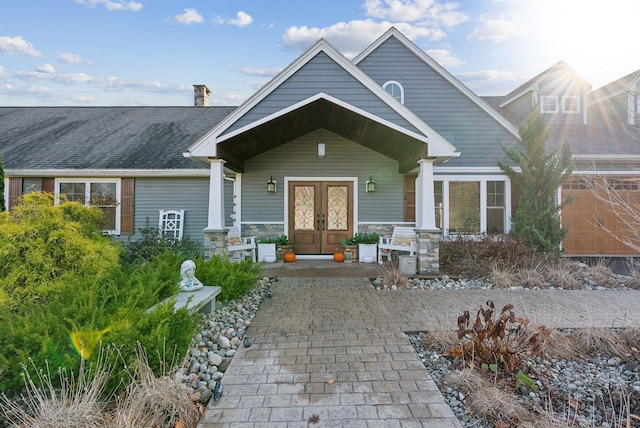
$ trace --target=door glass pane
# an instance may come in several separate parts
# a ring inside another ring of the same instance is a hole
[[[312,186],[295,186],[294,195],[294,230],[314,230],[314,214],[315,188]]]
[[[480,233],[480,182],[449,182],[449,231],[455,233]]]
[[[348,195],[347,186],[341,185],[343,186],[327,186],[327,230],[348,230]]]

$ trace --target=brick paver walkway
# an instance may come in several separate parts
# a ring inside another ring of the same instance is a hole
[[[507,303],[514,303],[516,315],[530,317],[535,324],[545,324],[551,327],[576,327],[589,326],[606,327],[640,325],[640,291],[551,291],[547,290],[497,291],[482,290],[446,291],[375,291],[367,278],[283,278],[273,286],[273,298],[264,301],[247,333],[256,340],[251,348],[239,348],[223,378],[224,394],[218,403],[209,405],[200,423],[199,428],[231,427],[460,427],[460,424],[444,401],[438,389],[407,339],[405,332],[439,329],[454,330],[457,317],[466,309],[475,311],[488,300],[493,300],[498,308]]]

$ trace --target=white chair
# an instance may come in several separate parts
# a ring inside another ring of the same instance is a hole
[[[172,238],[179,240],[181,240],[183,235],[184,217],[185,210],[159,210],[159,225],[158,229],[161,236]]]
[[[238,253],[243,258],[250,256],[253,262],[256,262],[256,236],[246,237],[240,237],[240,228],[234,226],[229,229],[227,236],[227,253],[229,254]]]
[[[388,261],[391,261],[392,251],[406,251],[412,256],[416,254],[417,250],[415,230],[413,227],[395,227],[391,237],[380,237],[378,245],[378,262],[381,263],[383,262],[382,258],[386,256]]]

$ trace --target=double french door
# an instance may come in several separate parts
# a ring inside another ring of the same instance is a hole
[[[350,238],[353,234],[353,183],[338,181],[291,181],[288,190],[289,198],[288,203],[289,237],[293,244],[295,253],[300,254],[332,254],[340,245],[341,240]]]

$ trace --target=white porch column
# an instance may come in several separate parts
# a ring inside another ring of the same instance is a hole
[[[210,183],[209,196],[208,219],[207,230],[222,231],[225,225],[224,216],[224,165],[225,161],[221,159],[210,158]]]
[[[433,163],[434,159],[422,159],[418,161],[420,168],[416,186],[416,229],[421,230],[436,231],[435,214],[434,188],[433,171]]]

